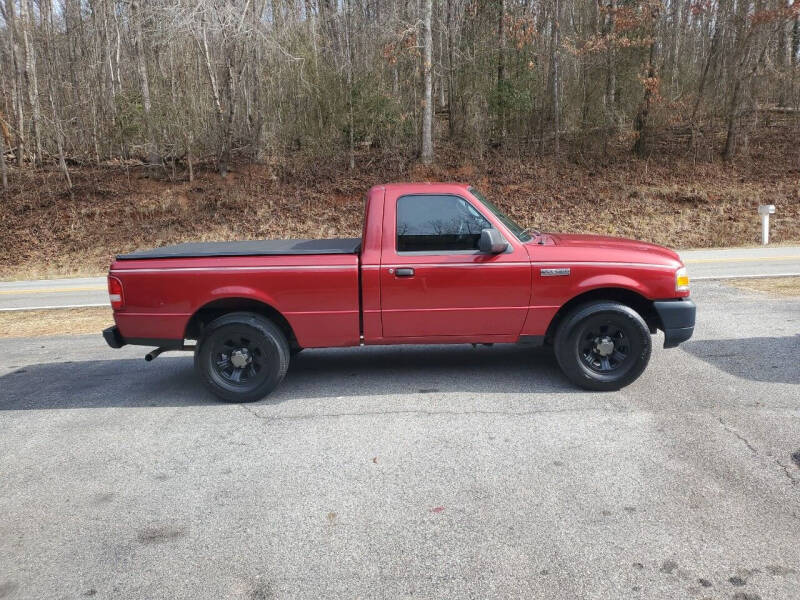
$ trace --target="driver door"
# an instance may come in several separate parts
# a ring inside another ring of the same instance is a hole
[[[531,271],[527,251],[517,240],[497,224],[491,215],[484,211],[478,202],[466,194],[462,195],[450,194],[410,194],[386,198],[383,244],[381,259],[381,307],[383,338],[415,338],[426,339],[471,336],[519,335],[528,310],[531,290]],[[498,228],[509,243],[507,252],[494,255],[479,253],[478,242],[482,228]]]

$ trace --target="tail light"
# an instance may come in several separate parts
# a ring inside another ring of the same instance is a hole
[[[122,309],[124,306],[124,296],[122,283],[119,279],[113,276],[108,276],[108,287],[109,297],[111,305],[114,310]]]

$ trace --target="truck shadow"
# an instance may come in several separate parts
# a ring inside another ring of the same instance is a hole
[[[681,348],[698,358],[732,375],[742,378],[762,382],[800,384],[800,367],[797,362],[800,355],[800,334],[787,337],[761,337],[715,340],[691,340],[682,344]]]
[[[305,351],[294,358],[284,381],[263,403],[276,403],[308,398],[400,394],[451,393],[516,393],[539,392],[559,393],[576,391],[563,376],[550,352],[512,345],[490,348],[459,346],[380,347]],[[195,373],[191,356],[165,355],[150,363],[140,359],[46,363],[22,367],[0,377],[0,410],[28,410],[78,408],[184,406],[213,404],[219,402],[202,384]]]

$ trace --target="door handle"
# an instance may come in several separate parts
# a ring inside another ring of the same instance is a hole
[[[398,268],[394,270],[397,277],[413,277],[415,272],[413,268]]]

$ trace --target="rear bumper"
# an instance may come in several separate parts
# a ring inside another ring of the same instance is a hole
[[[117,326],[113,326],[103,330],[103,336],[108,345],[112,348],[117,349],[122,347],[126,345],[126,342],[118,330]]]
[[[103,336],[108,345],[112,348],[117,349],[127,345],[133,345],[150,346],[173,350],[176,349],[184,349],[184,341],[181,339],[141,338],[126,338],[122,336],[117,326],[113,326],[103,330]]]
[[[674,300],[654,301],[654,307],[659,316],[665,335],[664,348],[672,348],[691,338],[695,326],[696,306],[693,301],[686,299]]]

